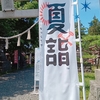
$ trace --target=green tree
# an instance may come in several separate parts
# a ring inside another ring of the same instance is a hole
[[[4,19],[0,20],[1,21],[0,24],[0,36],[7,37],[11,36],[16,35],[24,31],[30,27],[34,22],[34,19],[36,18],[21,18],[17,19]],[[36,47],[38,46],[38,25],[37,25],[31,29],[31,33],[32,39],[29,41],[26,41],[27,33],[21,37],[21,49],[25,51],[26,49],[26,52],[28,48],[25,48],[24,45],[26,45],[24,44],[29,45],[30,41],[31,42],[32,46],[31,50],[32,48],[32,50]],[[20,2],[16,1],[14,4],[16,9],[33,9],[38,8],[38,2],[35,0],[31,2],[25,2],[27,1]],[[13,38],[15,39],[10,39],[9,42],[9,47],[8,51],[12,53],[12,52],[19,47],[15,46],[17,45],[17,38]]]
[[[94,59],[95,59],[96,62],[94,63],[97,65],[97,69],[100,64],[100,35],[85,35],[84,37],[83,35],[82,42],[83,54],[83,58],[86,59],[91,59],[89,58]]]
[[[97,16],[94,16],[92,21],[90,22],[90,26],[88,30],[88,34],[93,35],[100,35],[100,21],[95,17]]]
[[[84,36],[85,35],[85,31],[86,29],[80,21],[80,30],[81,36]],[[76,38],[78,38],[78,22],[75,22],[75,30]]]

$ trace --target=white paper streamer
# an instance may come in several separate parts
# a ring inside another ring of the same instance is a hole
[[[28,40],[32,39],[31,38],[30,30],[28,30],[27,39]]]
[[[17,46],[20,46],[20,36],[18,37]]]
[[[7,51],[8,47],[8,38],[6,38],[5,41],[6,43],[5,48]]]

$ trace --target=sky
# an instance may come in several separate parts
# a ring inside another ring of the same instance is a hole
[[[89,27],[89,23],[92,21],[94,16],[96,16],[96,19],[97,17],[100,22],[100,9],[99,0],[86,0],[87,4],[90,3],[88,6],[90,9],[86,9],[88,10],[86,12],[85,9],[81,9],[84,7],[81,3],[85,4],[85,0],[78,0],[79,6],[79,17],[81,21],[81,23],[82,23],[84,27],[88,28]],[[74,14],[76,15],[75,11]],[[75,18],[75,20],[76,20],[76,19]]]

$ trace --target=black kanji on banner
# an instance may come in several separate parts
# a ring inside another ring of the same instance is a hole
[[[51,37],[47,40],[46,41],[47,50],[46,59],[46,64],[47,66],[52,65],[54,66],[59,65],[59,66],[66,65],[68,66],[69,64],[69,58],[68,45],[69,41],[68,43],[68,39],[64,39],[66,40],[58,38],[54,39],[54,37],[52,37],[53,33],[54,35],[56,31],[57,32],[55,36],[57,36],[59,32],[63,34],[67,33],[66,34],[68,33],[63,29],[65,25],[64,22],[65,24],[65,11],[64,9],[65,3],[61,4],[56,3],[58,4],[50,4],[48,5],[49,11],[49,24],[50,24],[48,29],[46,30],[48,30],[48,34],[46,35],[52,35],[48,37]],[[57,63],[58,61],[58,65]]]

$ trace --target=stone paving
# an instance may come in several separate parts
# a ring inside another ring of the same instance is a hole
[[[0,100],[38,100],[38,94],[33,94],[33,88],[34,80],[33,75],[34,77],[33,71],[34,73],[33,68],[28,68],[30,69],[26,69],[19,71],[17,71],[17,72],[4,75],[0,76]]]

